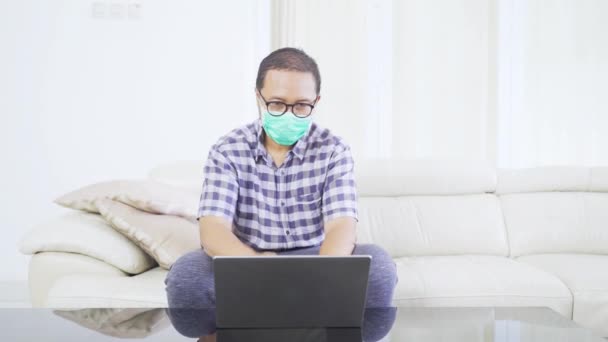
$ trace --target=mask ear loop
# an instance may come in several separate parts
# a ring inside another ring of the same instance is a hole
[[[262,107],[260,105],[260,100],[261,100],[259,95],[259,91],[260,90],[256,89],[256,105],[258,112],[258,117],[261,122],[262,118]]]
[[[310,115],[309,115],[312,122],[312,119],[315,114],[317,110],[318,95],[317,93],[317,97],[313,103],[313,108]]]

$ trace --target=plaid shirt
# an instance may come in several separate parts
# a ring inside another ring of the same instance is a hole
[[[232,232],[244,243],[258,250],[277,250],[320,245],[325,237],[323,224],[330,220],[342,216],[357,217],[357,196],[353,169],[354,164],[349,146],[339,137],[313,123],[308,133],[299,140],[288,153],[282,165],[277,168],[263,145],[263,130],[259,119],[224,135],[211,149],[204,167],[204,178],[197,219],[203,216],[212,215],[224,217],[233,222]]]

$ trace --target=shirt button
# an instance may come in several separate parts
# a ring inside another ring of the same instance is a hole
[[[283,201],[281,201],[281,206],[285,206],[285,202]]]
[[[289,235],[290,235],[290,231],[288,230],[286,230],[286,234]]]

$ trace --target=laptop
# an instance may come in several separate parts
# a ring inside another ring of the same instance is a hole
[[[361,327],[365,305],[371,256],[367,255],[335,256],[303,255],[277,256],[217,256],[213,258],[216,304],[216,328],[288,328],[311,327]]]

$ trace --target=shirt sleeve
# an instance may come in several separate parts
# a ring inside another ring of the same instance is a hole
[[[350,148],[346,147],[343,151],[333,155],[329,163],[326,179],[323,192],[322,207],[323,219],[325,223],[332,219],[345,216],[354,217],[358,222],[357,196],[355,179],[354,174],[354,162],[351,153]]]
[[[204,216],[220,216],[226,218],[231,222],[234,220],[238,195],[238,183],[235,168],[222,153],[213,148],[209,152],[207,160],[204,167],[204,178],[198,210],[197,221]]]

